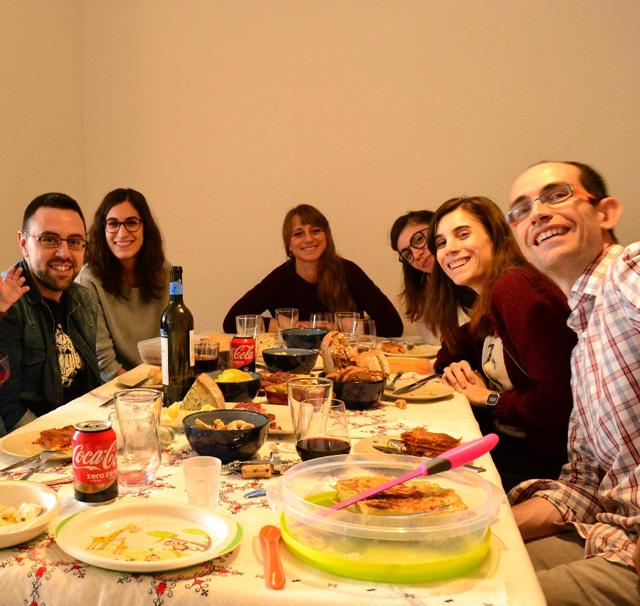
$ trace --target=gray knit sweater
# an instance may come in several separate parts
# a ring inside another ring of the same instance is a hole
[[[137,342],[159,336],[160,320],[169,299],[169,281],[168,270],[171,264],[165,263],[166,277],[165,286],[159,299],[148,302],[143,302],[138,288],[133,288],[130,299],[123,301],[104,290],[102,283],[86,265],[75,280],[95,294],[98,302],[98,329],[96,346],[102,381],[111,380],[122,366],[128,370],[142,363],[137,347]]]

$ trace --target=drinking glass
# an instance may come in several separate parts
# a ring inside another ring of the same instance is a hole
[[[264,332],[263,327],[263,319],[261,315],[241,315],[236,317],[236,331],[238,336],[248,336],[253,337],[257,345],[258,338],[261,333]]]
[[[153,413],[157,424],[159,427],[161,408],[162,410],[162,392],[156,389],[142,388],[133,388],[114,393],[115,409],[117,413],[138,410],[149,411]]]
[[[308,399],[319,399],[327,403],[331,401],[333,394],[333,382],[325,378],[314,377],[304,378],[301,377],[288,380],[287,385],[288,403],[292,421],[292,425],[295,431],[297,419],[297,415],[301,402]]]
[[[330,331],[334,329],[333,314],[329,312],[318,312],[310,314],[310,327]]]
[[[349,454],[351,446],[345,404],[339,400],[331,400],[327,402],[321,399],[307,399],[300,404],[296,429],[296,450],[303,461],[331,455]]]
[[[194,344],[195,366],[196,372],[197,374],[214,371],[218,369],[219,351],[219,343],[208,338],[203,338]]]
[[[375,349],[377,337],[376,336],[376,332],[375,321],[370,318],[366,318],[362,319],[356,319],[353,326],[353,333],[358,339],[358,352]]]
[[[281,346],[283,342],[282,337],[282,331],[288,329],[297,327],[299,315],[299,310],[295,308],[279,308],[275,310],[275,315],[277,331],[277,341]]]
[[[335,330],[346,334],[353,333],[353,327],[355,320],[359,318],[360,316],[359,312],[337,312],[334,314],[335,326]]]
[[[351,351],[354,357],[358,352],[358,337],[352,334],[343,334],[344,338]]]
[[[161,458],[157,424],[153,411],[133,408],[110,413],[109,419],[116,434],[119,491],[124,494],[138,491],[150,485],[161,463]]]
[[[10,371],[9,360],[8,354],[0,349],[0,388],[7,379],[8,379],[10,375]]]
[[[217,458],[208,456],[196,456],[185,459],[182,464],[185,480],[185,487],[189,504],[200,506],[209,509],[215,509],[218,505],[219,492],[221,479],[221,460]]]

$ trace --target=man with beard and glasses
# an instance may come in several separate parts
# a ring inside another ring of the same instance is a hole
[[[30,203],[24,214],[22,228],[18,233],[19,244],[24,258],[10,275],[21,269],[27,291],[9,307],[0,323],[0,348],[8,354],[10,363],[10,376],[0,391],[0,435],[19,427],[73,399],[100,384],[98,363],[96,353],[97,313],[96,303],[88,290],[73,282],[82,267],[86,242],[86,229],[83,214],[76,201],[64,194],[50,193],[39,196]]]
[[[543,272],[554,279],[567,296],[571,313],[567,322],[579,338],[572,354],[572,376],[573,408],[569,423],[568,444],[569,460],[557,479],[536,479],[522,483],[509,493],[514,515],[530,555],[549,606],[628,606],[640,604],[640,552],[638,546],[640,523],[640,241],[623,248],[617,244],[613,231],[622,213],[622,203],[608,194],[603,178],[589,166],[574,162],[542,162],[526,170],[511,188],[511,210],[506,214],[525,256]]]

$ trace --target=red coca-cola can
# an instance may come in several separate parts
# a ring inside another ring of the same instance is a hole
[[[75,425],[75,432],[72,439],[72,457],[74,481],[74,495],[77,500],[90,505],[101,505],[115,500],[118,495],[118,485],[117,450],[116,435],[109,421],[98,420],[80,422]]]
[[[242,336],[235,335],[231,341],[230,346],[230,362],[231,368],[236,368],[245,371],[255,372],[256,345],[254,337]]]

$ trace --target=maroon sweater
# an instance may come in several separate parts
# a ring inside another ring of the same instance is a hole
[[[572,407],[570,356],[577,341],[576,334],[565,324],[570,312],[565,295],[553,281],[532,269],[520,269],[505,274],[497,280],[492,291],[490,312],[495,334],[502,340],[505,352],[505,366],[514,389],[502,394],[494,412],[499,422],[523,429],[526,434],[527,447],[534,456],[566,461],[568,437],[568,422]],[[451,362],[466,359],[475,370],[481,370],[481,356],[483,340],[468,339],[464,356],[456,359],[443,347],[434,366],[440,371]]]

